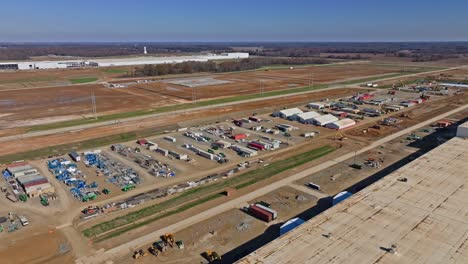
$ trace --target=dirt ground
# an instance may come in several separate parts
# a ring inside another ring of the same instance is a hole
[[[114,89],[108,88],[100,84],[88,84],[86,85],[80,85],[56,87],[28,89],[18,91],[14,90],[0,91],[0,109],[1,115],[0,128],[8,128],[35,125],[81,118],[84,116],[90,116],[93,114],[92,105],[92,94],[95,94],[96,107],[98,113],[109,113],[124,112],[144,108],[150,108],[178,102],[156,94],[146,94],[130,89]]]
[[[98,68],[76,69],[58,69],[26,71],[0,71],[0,90],[30,88],[48,86],[61,86],[71,84],[70,79],[75,79],[93,77],[99,80],[105,80],[121,76],[125,73],[120,71],[127,71],[133,68],[131,67],[114,67],[110,68]],[[118,72],[114,72],[111,70],[120,70]]]
[[[266,223],[238,209],[232,210],[192,226],[174,234],[176,240],[180,240],[184,241],[185,249],[172,248],[155,258],[152,254],[138,260],[139,263],[207,263],[200,254],[208,250],[215,251],[222,256],[248,241],[251,241],[251,247],[260,246],[254,244],[262,241],[255,242],[254,238],[261,236],[275,237],[279,236],[279,227],[283,223],[301,213],[316,204],[317,198],[311,195],[290,187],[283,187],[252,202],[263,201],[270,203],[272,208],[278,212],[278,218],[270,223]],[[122,263],[127,263],[132,260],[130,255],[128,257],[114,262],[117,264]],[[150,246],[146,245],[145,250]],[[155,242],[159,239],[155,237]]]
[[[400,70],[398,67],[378,67],[380,66],[369,67],[364,64],[359,64],[355,65],[344,65],[314,66],[289,69],[246,71],[246,72],[217,74],[209,76],[221,80],[228,81],[228,84],[201,86],[194,88],[169,83],[168,80],[146,83],[136,83],[128,86],[129,87],[165,96],[174,97],[186,100],[192,100],[192,98],[201,99],[256,93],[306,86],[310,84],[337,82],[346,80],[396,72]]]
[[[20,225],[19,230],[9,233],[7,230],[7,225],[3,224],[5,230],[0,235],[1,239],[0,248],[0,255],[1,263],[10,264],[15,264],[22,263],[26,264],[33,263],[71,263],[73,260],[72,248],[64,235],[52,225],[46,217],[35,214],[27,209],[10,210],[19,215],[23,215],[27,217],[30,223],[28,226],[23,227]],[[1,216],[6,216],[8,212],[2,210],[0,213]]]
[[[313,93],[284,97],[280,99],[269,99],[260,101],[210,109],[206,110],[188,111],[184,113],[144,119],[136,121],[104,126],[65,133],[46,136],[35,137],[13,140],[9,141],[7,147],[4,143],[0,145],[0,155],[3,155],[28,151],[48,146],[81,141],[88,139],[143,129],[150,128],[158,129],[173,124],[180,124],[187,125],[196,120],[198,122],[203,119],[218,120],[224,120],[227,118],[231,118],[236,115],[249,115],[253,112],[262,111],[273,111],[274,107],[295,105],[306,102],[319,100],[325,98],[337,98],[353,94],[360,91],[359,89],[347,88],[345,89],[337,89],[326,91],[320,91]]]
[[[22,80],[17,78],[64,78],[74,78],[88,74],[92,74],[102,79],[110,79],[102,69],[59,70],[43,71],[31,71],[7,73],[0,72],[0,109],[2,120],[0,124],[0,128],[9,128],[21,126],[28,126],[81,118],[83,115],[89,116],[93,114],[91,96],[95,94],[97,110],[99,115],[142,109],[187,102],[193,99],[199,100],[245,94],[249,94],[300,87],[315,83],[326,83],[391,73],[400,71],[398,67],[371,66],[362,64],[344,65],[313,66],[288,70],[280,69],[232,73],[214,74],[210,76],[222,80],[230,81],[229,83],[218,85],[201,86],[194,89],[179,85],[164,82],[136,83],[125,88],[108,88],[102,84],[70,85],[66,83],[53,87],[28,86],[24,89],[19,89],[8,81]],[[7,82],[2,90],[2,81]]]

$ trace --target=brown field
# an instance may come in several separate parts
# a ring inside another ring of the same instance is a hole
[[[189,87],[169,83],[165,82],[159,82],[132,84],[129,87],[156,94],[175,97],[180,99],[191,100],[194,92],[197,99],[203,99],[244,94],[260,93],[263,89],[264,92],[306,86],[311,84],[337,82],[348,80],[365,78],[371,76],[397,72],[401,69],[397,67],[373,66],[358,64],[354,65],[344,65],[314,66],[290,69],[266,70],[251,71],[235,73],[226,73],[213,75],[209,76],[217,79],[231,82],[220,85],[199,86],[193,89]]]
[[[42,88],[10,89],[0,90],[0,110],[2,117],[1,128],[8,128],[40,124],[73,119],[92,114],[92,106],[91,97],[93,90],[96,97],[97,109],[99,115],[149,108],[191,101],[194,89],[196,100],[246,94],[250,94],[276,90],[288,89],[309,85],[312,72],[313,83],[334,82],[396,72],[399,68],[379,66],[359,65],[332,65],[330,66],[314,66],[302,68],[231,73],[211,75],[217,79],[231,81],[227,84],[202,86],[193,89],[189,87],[162,82],[155,82],[140,84],[133,84],[126,88],[110,89],[101,84],[70,85]],[[73,74],[84,74],[103,69],[86,69],[82,70],[21,72],[12,75],[21,75],[25,78],[30,75],[39,78],[56,75],[69,77]],[[0,81],[12,78],[0,73]]]
[[[5,128],[10,127],[26,125],[31,125],[37,123],[45,123],[52,121],[57,121],[80,118],[83,115],[88,115],[92,114],[92,106],[91,95],[94,92],[99,113],[105,113],[122,112],[161,105],[164,103],[174,103],[176,102],[156,94],[146,94],[134,89],[110,89],[98,84],[29,89],[18,91],[11,90],[7,91],[0,91],[1,96],[0,103],[0,111],[2,114],[2,121],[0,121],[0,126]]]
[[[140,120],[99,127],[66,133],[12,140],[8,142],[8,147],[0,147],[0,155],[4,155],[28,151],[45,147],[67,143],[77,142],[93,138],[100,137],[144,129],[162,129],[170,125],[175,125],[188,126],[193,122],[197,120],[207,119],[224,120],[227,118],[231,118],[236,115],[245,115],[253,112],[266,113],[282,106],[295,105],[306,102],[326,98],[339,98],[344,96],[351,95],[362,90],[354,88],[349,88],[345,89],[337,89],[306,94],[285,97],[280,99],[272,99],[240,104],[226,107],[220,107],[204,110],[190,111],[183,113],[147,118]]]
[[[99,80],[106,80],[117,77],[122,76],[123,72],[117,73],[113,73],[112,70],[117,70],[127,71],[133,68],[131,67],[120,67],[116,68],[96,68],[74,69],[56,69],[32,71],[0,71],[0,90],[11,89],[16,89],[37,87],[50,86],[70,85],[70,79],[86,78],[91,77],[97,78]]]

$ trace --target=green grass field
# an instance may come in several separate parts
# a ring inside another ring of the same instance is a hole
[[[82,84],[92,82],[94,82],[98,80],[98,78],[94,77],[82,77],[84,78],[79,78],[69,79],[69,81],[73,84]]]
[[[280,173],[324,156],[334,151],[333,147],[327,145],[319,148],[296,155],[244,173],[226,180],[203,186],[189,190],[175,197],[155,205],[149,206],[136,211],[93,226],[83,231],[83,234],[87,237],[95,237],[96,242],[114,237],[138,227],[148,224],[152,222],[171,215],[185,211],[195,206],[212,200],[221,197],[220,191],[227,187],[233,187],[237,189],[241,189],[271,177]],[[149,218],[140,222],[139,219]],[[101,236],[98,235],[106,233]]]

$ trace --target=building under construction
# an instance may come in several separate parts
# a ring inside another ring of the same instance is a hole
[[[468,263],[468,140],[460,137],[456,137],[397,170],[342,202],[240,260],[239,264],[256,263],[346,263],[350,264],[383,263]]]

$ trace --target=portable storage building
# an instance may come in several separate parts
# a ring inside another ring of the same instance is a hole
[[[273,113],[273,116],[284,118],[288,118],[294,116],[292,115],[303,113],[303,111],[298,108],[293,108],[289,109],[286,109],[278,111]]]
[[[169,136],[165,136],[164,139],[171,142],[175,143],[176,142],[176,138]]]
[[[305,112],[301,114],[297,114],[293,116],[293,119],[301,123],[306,123],[307,121],[319,116],[320,116],[320,114],[314,111],[309,111],[311,112]]]
[[[75,151],[71,152],[69,155],[72,159],[73,161],[77,162],[81,161],[81,158],[79,154]]]
[[[350,127],[355,125],[356,123],[354,120],[347,118],[331,123],[328,123],[326,126],[327,128],[340,130],[343,129]]]
[[[323,126],[329,123],[335,122],[338,121],[338,118],[330,114],[326,114],[328,115],[323,115],[312,119],[313,124],[320,126]]]

